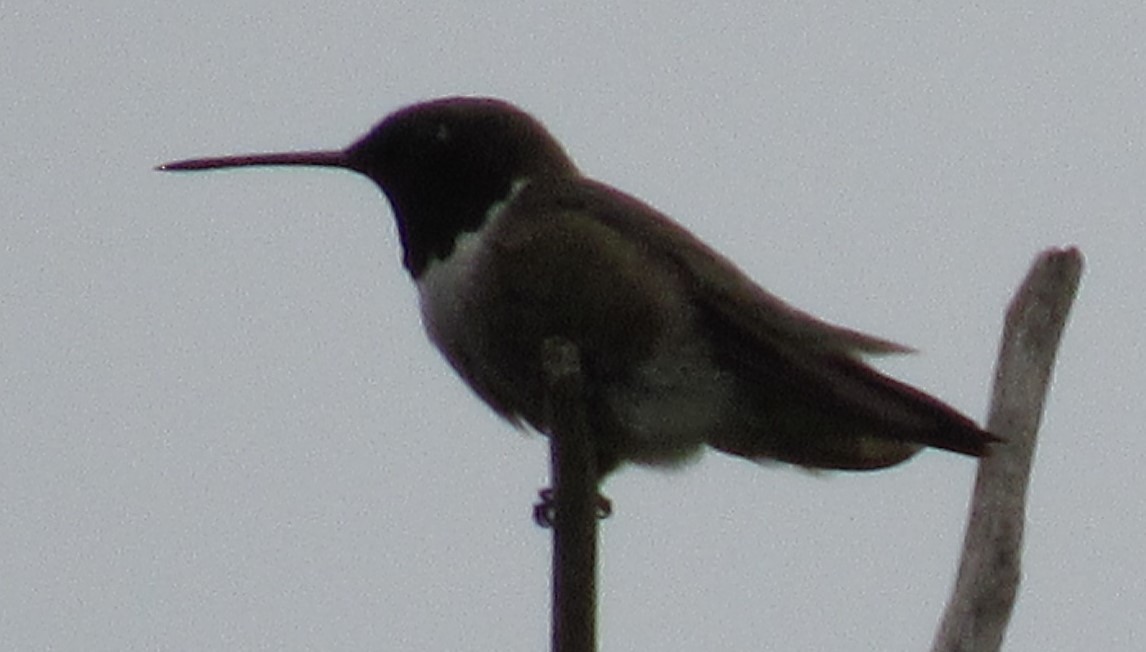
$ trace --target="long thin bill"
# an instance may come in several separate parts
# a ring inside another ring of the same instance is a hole
[[[324,150],[320,151],[292,152],[240,155],[191,159],[162,164],[154,169],[164,171],[185,171],[255,166],[309,166],[350,168],[346,153],[340,150]]]

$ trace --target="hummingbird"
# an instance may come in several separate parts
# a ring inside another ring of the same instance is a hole
[[[977,457],[986,455],[997,438],[944,402],[872,368],[864,356],[912,352],[908,347],[819,320],[774,297],[723,256],[649,204],[581,174],[556,138],[536,119],[510,103],[494,98],[448,97],[415,104],[392,113],[347,149],[229,156],[186,160],[158,166],[169,171],[264,166],[315,166],[348,169],[370,178],[387,198],[397,224],[404,266],[417,286],[424,330],[455,371],[486,404],[512,424],[554,436],[547,412],[541,346],[553,335],[574,343],[580,355],[596,470],[602,479],[625,463],[659,466],[681,465],[708,447],[755,461],[777,461],[811,469],[871,470],[894,466],[928,446]]]

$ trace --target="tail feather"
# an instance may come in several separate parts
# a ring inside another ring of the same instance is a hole
[[[739,387],[739,404],[734,411],[736,420],[709,437],[710,445],[726,452],[754,459],[769,458],[809,467],[853,470],[876,469],[901,463],[926,446],[978,457],[989,454],[991,443],[1000,440],[947,404],[915,388],[880,373],[855,356],[837,352],[813,351],[772,341],[763,347],[758,339],[742,338],[735,329],[714,339],[721,367],[732,370]]]

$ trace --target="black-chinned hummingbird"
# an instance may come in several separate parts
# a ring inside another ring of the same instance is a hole
[[[996,438],[945,403],[869,367],[861,356],[911,351],[896,343],[825,323],[780,301],[685,229],[640,200],[582,175],[560,145],[538,121],[510,104],[496,99],[453,97],[417,104],[393,113],[346,150],[247,155],[188,160],[159,166],[164,170],[195,170],[244,166],[293,165],[345,168],[370,177],[387,197],[395,215],[405,266],[417,285],[425,329],[436,346],[477,395],[508,421],[549,434],[541,358],[542,341],[556,335],[576,344],[581,355],[597,467],[601,478],[625,462],[668,466],[691,458],[706,446],[754,460],[776,460],[810,468],[869,470],[899,464],[926,446],[982,457]]]

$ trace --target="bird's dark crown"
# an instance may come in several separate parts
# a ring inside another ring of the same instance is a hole
[[[550,175],[576,175],[574,165],[559,144],[537,120],[507,102],[485,98],[452,97],[414,105],[390,115],[346,151],[348,166],[372,178],[387,196],[395,213],[404,251],[404,264],[416,279],[433,259],[446,259],[452,252],[458,235],[479,229],[494,204],[507,198],[515,181]]]

